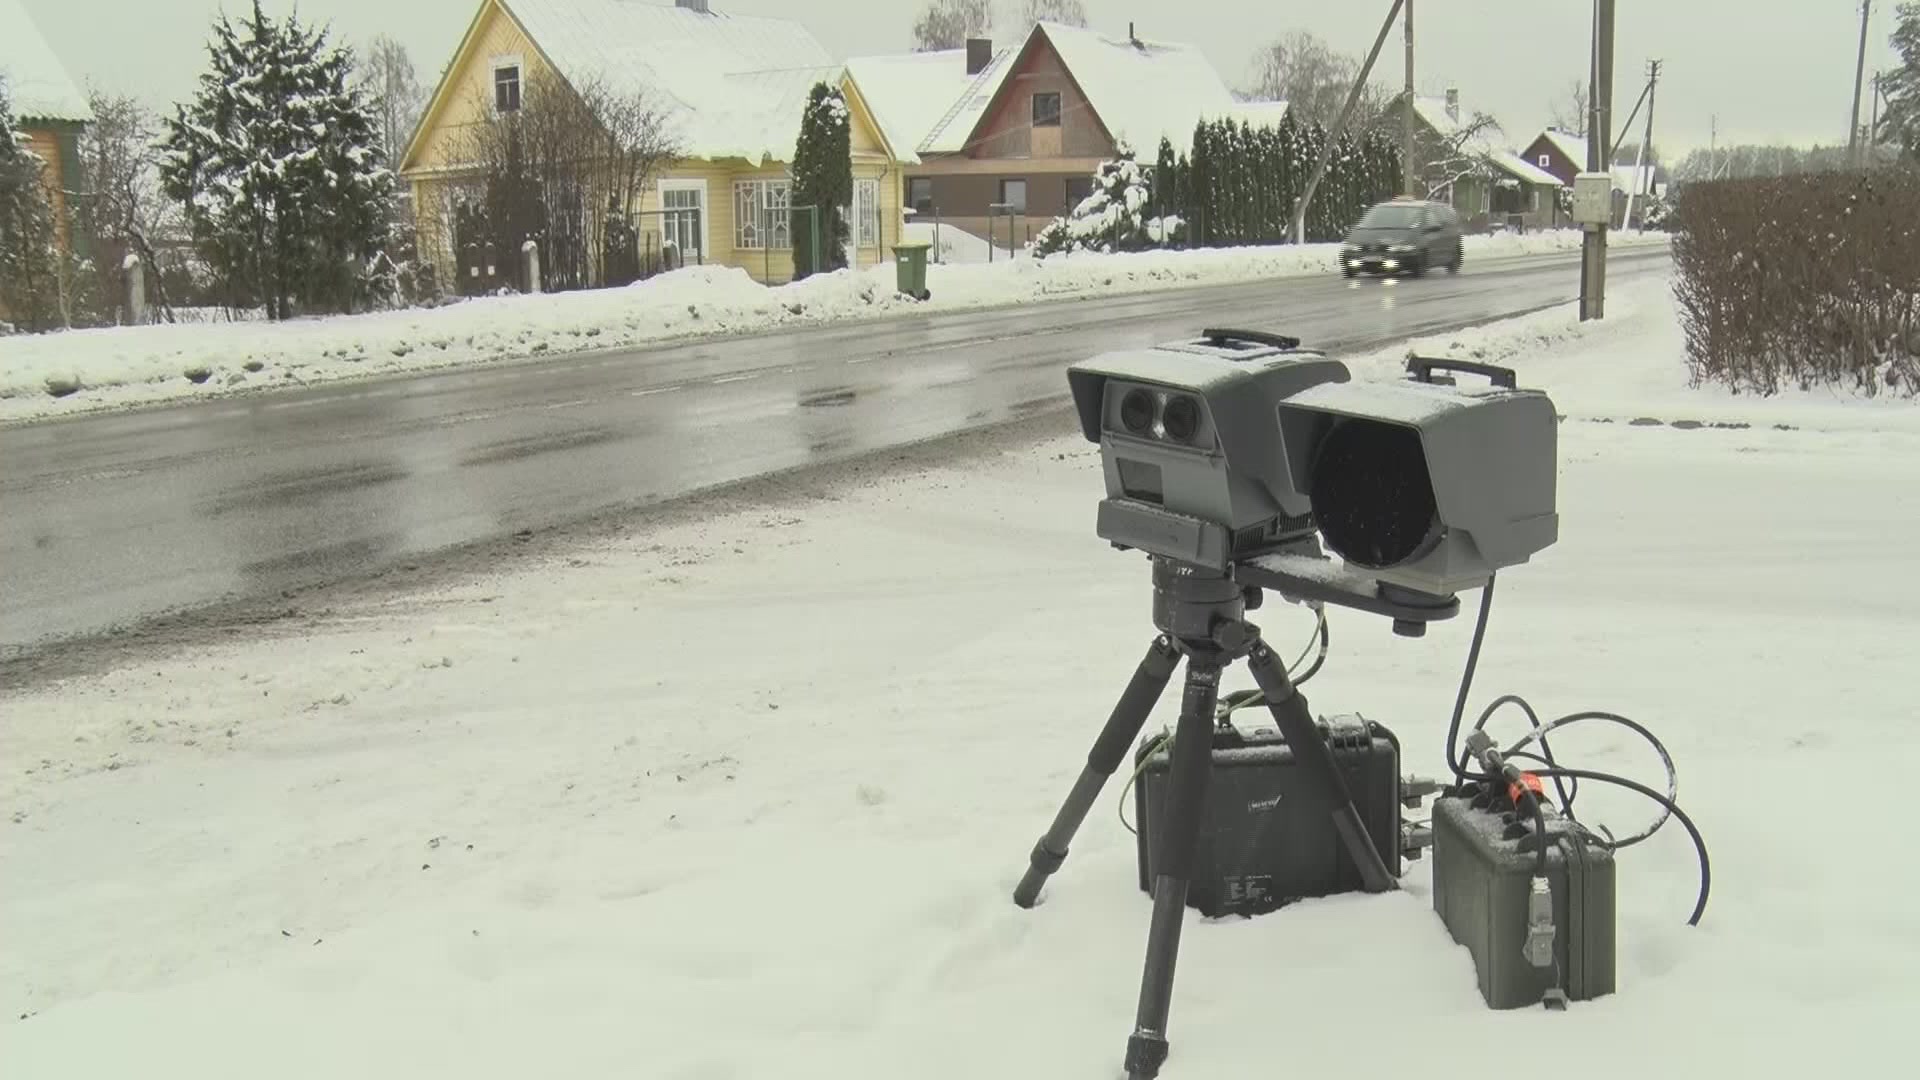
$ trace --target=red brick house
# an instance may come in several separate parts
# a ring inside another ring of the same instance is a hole
[[[1126,38],[1109,38],[1094,31],[1042,22],[1017,47],[995,50],[990,41],[975,38],[965,49],[849,60],[848,72],[893,145],[912,149],[913,160],[905,161],[906,203],[917,221],[935,220],[986,239],[991,226],[1003,249],[1011,228],[1017,248],[1055,216],[1064,215],[1091,191],[1092,174],[1126,142],[1144,162],[1152,162],[1163,136],[1184,152],[1199,120],[1229,117],[1259,127],[1278,123],[1285,114],[1285,102],[1240,103],[1196,46],[1141,40],[1130,25]]]

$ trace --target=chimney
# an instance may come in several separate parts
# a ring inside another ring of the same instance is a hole
[[[969,38],[966,42],[966,58],[967,64],[966,73],[971,76],[980,73],[991,61],[993,52],[991,39],[983,38]]]
[[[704,14],[711,14],[710,7],[710,0],[676,0],[676,7]]]
[[[1445,92],[1445,107],[1448,117],[1457,122],[1459,118],[1459,88],[1450,85]]]

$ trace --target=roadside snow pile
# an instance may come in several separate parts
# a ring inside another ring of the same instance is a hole
[[[1782,424],[1831,430],[1868,429],[1920,420],[1920,400],[1885,395],[1869,398],[1839,388],[1789,389],[1772,396],[1733,393],[1720,384],[1691,385],[1670,277],[1659,276],[1611,287],[1603,320],[1580,322],[1577,303],[1562,305],[1514,319],[1427,337],[1345,361],[1359,378],[1402,378],[1407,358],[1415,354],[1481,361],[1514,368],[1522,386],[1548,390],[1559,412],[1570,417],[1643,424]],[[1460,375],[1463,384],[1483,381],[1478,376]]]
[[[693,336],[760,332],[786,327],[1031,303],[1037,300],[1101,295],[1334,272],[1332,244],[1062,257],[929,267],[930,302],[918,303],[896,293],[894,265],[819,275],[791,285],[765,289],[739,269],[708,265],[677,270],[622,289],[476,299],[441,307],[285,322],[141,326],[10,337],[0,342],[0,421],[59,415],[183,398],[204,398],[329,381],[486,363],[603,348],[621,348]],[[1578,232],[1470,237],[1469,260],[1577,249]],[[1620,245],[1667,242],[1663,234],[1615,238]]]
[[[1076,434],[1037,447],[837,485],[798,476],[790,497],[556,556],[547,564],[433,593],[342,605],[302,638],[261,632],[6,700],[0,711],[0,882],[0,1057],[10,1078],[146,1076],[161,1062],[206,1077],[784,1077],[1093,1080],[1115,1076],[1133,1016],[1149,910],[1111,780],[1036,910],[1017,910],[1008,894],[1152,635],[1147,565],[1092,535],[1100,459]],[[1693,850],[1675,825],[1619,855],[1617,994],[1557,1012],[1492,1013],[1431,907],[1431,859],[1408,863],[1401,892],[1330,897],[1251,919],[1186,919],[1167,1080],[1347,1071],[1390,1021],[1393,1046],[1436,1048],[1417,1067],[1449,1080],[1485,1074],[1483,1046],[1570,1080],[1700,1072],[1759,1080],[1898,1072],[1920,1004],[1910,948],[1920,937],[1916,868],[1867,823],[1905,820],[1902,783],[1850,784],[1840,811],[1809,778],[1920,771],[1907,671],[1920,629],[1920,583],[1898,538],[1920,529],[1920,502],[1887,497],[1920,484],[1920,411],[1862,410],[1881,431],[1682,430],[1570,421],[1561,431],[1560,543],[1503,577],[1468,711],[1515,691],[1551,715],[1611,708],[1654,728],[1675,755],[1681,800],[1712,847],[1713,896],[1699,928],[1682,925],[1698,887]],[[1450,620],[1409,642],[1375,617],[1333,610],[1335,651],[1304,692],[1318,714],[1360,711],[1397,732],[1411,773],[1434,775],[1473,620]],[[1593,362],[1588,390],[1632,401],[1637,374],[1602,362],[1648,344],[1630,319],[1612,319],[1568,346],[1567,363]],[[1561,760],[1654,781],[1660,765],[1630,734],[1602,726],[1555,735]],[[1582,818],[1630,832],[1653,818],[1648,804],[1596,784],[1580,788]],[[1257,620],[1289,654],[1311,618],[1271,598]],[[1173,723],[1178,689],[1163,696],[1149,730]],[[1252,685],[1236,664],[1221,689]]]

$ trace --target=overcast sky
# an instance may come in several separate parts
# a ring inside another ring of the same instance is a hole
[[[1859,28],[1857,0],[1625,0],[1618,4],[1615,114],[1622,121],[1637,97],[1647,58],[1666,61],[1657,101],[1655,140],[1672,156],[1707,143],[1715,115],[1722,141],[1844,142]],[[1416,83],[1427,93],[1457,83],[1467,109],[1491,112],[1517,146],[1528,142],[1547,121],[1550,102],[1585,71],[1591,6],[1586,0],[1416,0]],[[188,94],[203,63],[207,27],[222,0],[22,0],[75,79],[137,95],[158,107]],[[1095,28],[1122,35],[1131,19],[1142,37],[1197,43],[1234,87],[1246,83],[1257,44],[1293,28],[1308,28],[1346,52],[1363,55],[1389,4],[1380,0],[1083,0]],[[480,0],[300,0],[305,17],[331,23],[337,37],[356,44],[379,32],[394,36],[410,49],[423,82],[431,84],[446,63]],[[714,7],[744,14],[779,15],[804,22],[837,57],[905,51],[921,0],[715,0]],[[1875,3],[1868,68],[1891,66],[1892,1]],[[1375,77],[1399,86],[1403,53],[1396,29]],[[294,0],[266,0],[269,12],[285,13]],[[245,11],[250,0],[224,0],[228,11]]]

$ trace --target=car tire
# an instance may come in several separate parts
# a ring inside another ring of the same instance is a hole
[[[1463,243],[1456,243],[1453,258],[1448,268],[1450,273],[1458,273],[1462,266],[1464,254],[1463,247]]]

